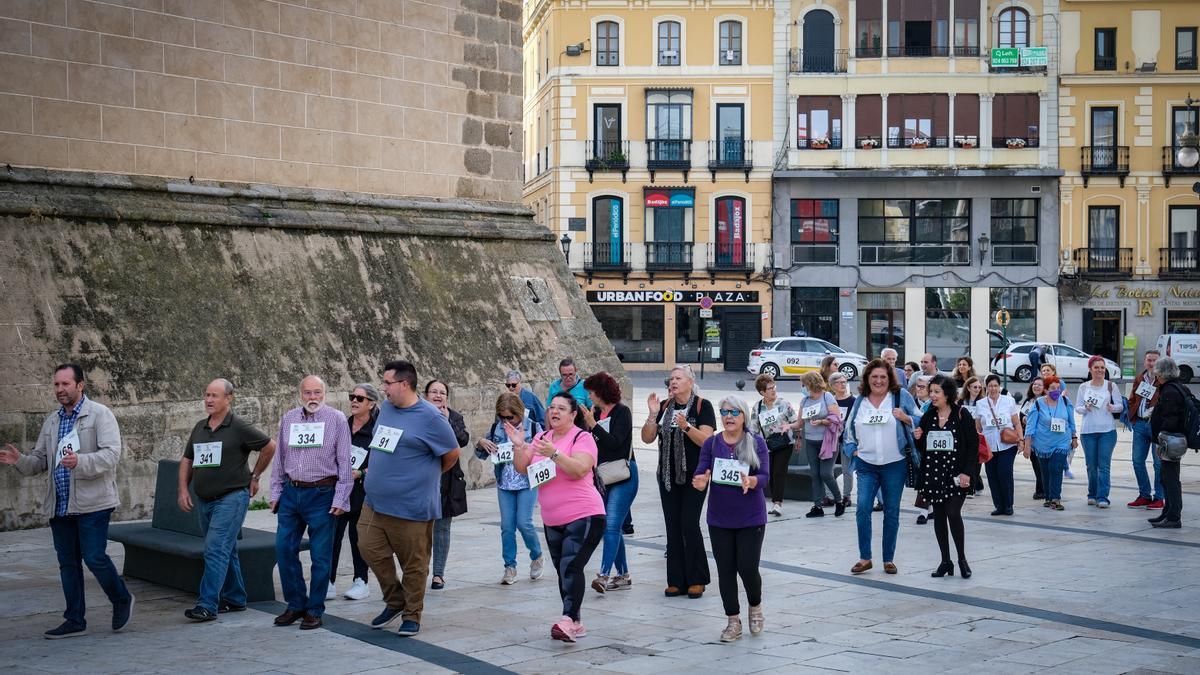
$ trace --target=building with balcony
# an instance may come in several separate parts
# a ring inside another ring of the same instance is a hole
[[[524,5],[524,59],[525,201],[564,244],[568,261],[595,314],[628,369],[660,369],[676,362],[697,364],[702,356],[709,367],[744,370],[749,352],[769,329],[772,288],[764,271],[770,268],[772,141],[773,9],[769,3],[735,0],[701,9],[664,1],[572,5],[558,0],[531,0]]]
[[[1059,104],[1061,164],[1065,172],[1061,185],[1062,241],[1061,257],[1064,339],[1087,351],[1118,359],[1125,335],[1137,337],[1137,358],[1165,332],[1200,333],[1200,239],[1197,234],[1200,202],[1200,153],[1197,143],[1200,79],[1195,52],[1200,19],[1195,1],[1121,2],[1063,0],[1060,20],[1062,28],[1062,67]]]
[[[780,150],[774,186],[774,334],[805,332],[872,357],[893,346],[909,361],[931,350],[947,369],[958,355],[971,355],[981,373],[996,347],[987,333],[1001,307],[1010,311],[1010,337],[1054,341],[1059,335],[1058,265],[1057,70],[1057,0],[1035,2],[940,0],[792,0],[776,4],[775,115],[774,137]]]

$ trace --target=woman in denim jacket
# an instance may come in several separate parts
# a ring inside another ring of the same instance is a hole
[[[900,503],[905,483],[907,461],[919,462],[913,449],[912,426],[918,413],[914,397],[900,387],[893,368],[881,359],[875,359],[865,367],[860,388],[861,395],[852,406],[844,433],[844,453],[852,459],[852,467],[857,473],[859,486],[856,515],[860,558],[850,571],[855,575],[872,569],[872,510],[875,494],[881,490],[884,509],[883,542],[884,572],[895,575],[898,570],[893,560],[898,536]]]
[[[532,519],[533,507],[537,500],[537,488],[531,488],[526,474],[518,472],[512,464],[513,448],[504,427],[504,423],[524,425],[525,442],[532,442],[533,437],[542,431],[541,427],[526,415],[526,409],[520,397],[512,392],[499,395],[496,404],[496,418],[487,435],[477,443],[475,450],[476,457],[493,461],[501,520],[501,538],[504,569],[501,584],[509,585],[516,582],[517,549],[516,532],[519,531],[530,554],[530,579],[535,580],[541,577],[543,572],[543,554],[539,537]]]

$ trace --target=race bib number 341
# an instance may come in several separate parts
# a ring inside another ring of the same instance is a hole
[[[222,442],[211,442],[209,443],[197,443],[193,445],[194,468],[216,468],[220,466],[222,459]]]
[[[749,467],[747,463],[728,458],[714,458],[712,482],[720,484],[741,487],[743,474],[749,474]]]

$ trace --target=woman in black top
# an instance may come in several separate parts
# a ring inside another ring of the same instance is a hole
[[[587,377],[583,385],[595,405],[594,409],[580,408],[584,425],[593,434],[598,450],[597,468],[613,461],[615,468],[627,462],[629,478],[606,484],[604,497],[606,516],[603,551],[600,570],[591,585],[595,591],[602,594],[613,590],[628,590],[631,585],[622,526],[637,494],[639,483],[637,467],[632,450],[632,412],[620,401],[621,393],[619,385],[613,377],[604,371]],[[615,562],[616,575],[610,577],[610,572]]]
[[[1187,409],[1182,386],[1178,382],[1180,371],[1175,361],[1169,357],[1162,357],[1155,363],[1154,370],[1159,390],[1159,399],[1150,416],[1151,438],[1157,441],[1160,432],[1175,433],[1184,433],[1187,414]],[[1155,528],[1181,528],[1182,491],[1181,480],[1181,461],[1161,456],[1161,476],[1165,498],[1165,503],[1162,514],[1148,520]]]
[[[658,484],[664,515],[667,540],[667,598],[687,594],[689,598],[700,598],[711,578],[699,519],[707,492],[693,488],[691,479],[699,462],[700,446],[714,433],[716,421],[712,403],[695,394],[694,376],[689,366],[681,365],[671,370],[668,388],[669,398],[660,403],[657,394],[651,393],[648,398],[649,416],[641,429],[641,438],[644,443],[658,442],[659,450]]]
[[[442,518],[435,520],[432,554],[432,572],[431,589],[438,590],[444,588],[444,571],[449,552],[452,518],[467,512],[467,505],[465,475],[460,465],[456,463],[441,474],[440,491],[442,506]],[[446,383],[436,379],[428,382],[425,388],[425,399],[434,404],[447,419],[454,432],[459,448],[466,447],[470,437],[462,415],[448,407],[449,388]]]
[[[953,575],[954,567],[949,555],[949,535],[953,534],[962,578],[969,578],[972,573],[965,557],[965,534],[961,511],[967,491],[971,488],[971,478],[978,470],[978,434],[974,419],[957,400],[954,380],[938,374],[929,384],[931,403],[913,434],[921,460],[919,490],[926,500],[933,505],[935,532],[943,561],[931,576],[941,577],[947,574]]]
[[[330,572],[330,582],[327,592],[327,600],[336,597],[335,580],[343,535],[348,529],[354,573],[353,584],[345,591],[344,598],[352,600],[365,599],[369,593],[367,582],[369,567],[359,552],[357,524],[365,498],[364,479],[369,461],[368,448],[373,437],[381,397],[376,387],[368,383],[357,384],[349,396],[351,411],[348,420],[352,433],[352,473],[354,482],[350,498],[350,510],[336,518],[335,532]]]

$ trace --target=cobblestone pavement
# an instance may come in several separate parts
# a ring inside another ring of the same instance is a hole
[[[1032,475],[1028,463],[1018,460],[1016,516],[992,519],[987,494],[969,501],[965,510],[972,580],[929,578],[939,559],[931,525],[917,526],[912,511],[902,513],[897,576],[848,574],[856,555],[854,515],[805,520],[807,505],[791,501],[768,528],[762,564],[766,632],[728,645],[717,641],[725,620],[715,585],[699,600],[664,598],[663,528],[653,475],[655,452],[640,448],[641,490],[633,509],[636,534],[628,540],[633,589],[599,596],[589,590],[582,613],[590,634],[572,646],[549,639],[549,627],[561,611],[553,569],[540,581],[530,582],[524,559],[518,584],[503,587],[495,490],[472,491],[469,514],[455,519],[446,590],[428,592],[421,636],[407,639],[363,625],[382,608],[376,584],[365,601],[331,600],[324,630],[307,632],[271,626],[271,615],[282,607],[269,602],[200,626],[191,624],[182,615],[195,596],[133,580],[129,583],[138,600],[131,628],[119,635],[107,630],[110,607],[91,575],[86,573],[91,634],[70,640],[44,641],[41,632],[61,622],[62,598],[48,529],[0,533],[0,671],[106,673],[168,672],[209,673],[511,672],[552,673],[589,669],[623,673],[742,672],[1033,673],[1200,672],[1200,583],[1196,578],[1200,531],[1188,515],[1200,501],[1200,459],[1190,454],[1185,465],[1185,528],[1174,531],[1152,530],[1144,520],[1150,514],[1122,506],[1135,496],[1128,432],[1122,431],[1113,463],[1113,508],[1105,512],[1086,506],[1083,457],[1074,462],[1076,479],[1065,481],[1066,512],[1050,512],[1031,499]],[[634,399],[635,424],[644,420],[646,388],[657,378],[638,376]],[[735,377],[709,377],[703,395],[718,400]],[[250,514],[247,526],[274,530],[273,516],[261,510]],[[349,555],[342,556],[338,588],[344,591],[350,579]],[[120,567],[123,547],[113,543],[108,549]],[[799,385],[784,383],[785,397]],[[877,548],[881,514],[875,514]],[[599,550],[588,568],[598,568]]]

